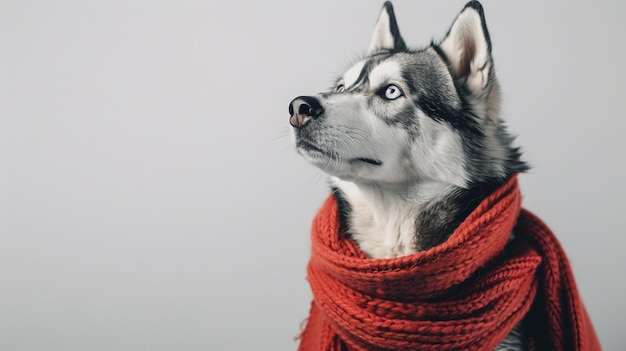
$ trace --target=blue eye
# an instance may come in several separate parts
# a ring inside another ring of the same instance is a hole
[[[384,98],[388,100],[394,100],[404,95],[402,91],[398,86],[394,84],[391,84],[386,87],[384,94]]]

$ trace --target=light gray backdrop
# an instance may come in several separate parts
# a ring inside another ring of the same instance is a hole
[[[311,298],[305,278],[310,220],[328,192],[323,174],[301,160],[290,147],[287,106],[292,97],[323,91],[354,56],[365,49],[382,1],[150,1],[5,1],[0,1],[0,350],[293,350]],[[625,164],[623,135],[626,131],[626,27],[624,1],[484,1],[496,62],[504,93],[503,112],[534,170],[520,178],[527,207],[541,216],[556,232],[570,256],[583,297],[606,350],[619,350],[626,341],[625,322],[626,305]],[[444,35],[464,1],[395,1],[400,27],[406,42],[418,47]]]

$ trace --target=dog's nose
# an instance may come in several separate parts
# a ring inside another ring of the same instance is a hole
[[[323,112],[323,108],[321,104],[317,98],[310,96],[300,96],[291,101],[289,105],[289,111],[290,117],[289,121],[291,125],[295,128],[300,128],[304,126],[310,119],[320,116]]]

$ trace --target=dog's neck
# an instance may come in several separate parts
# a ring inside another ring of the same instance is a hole
[[[497,185],[491,183],[464,189],[449,184],[437,182],[424,182],[417,184],[394,187],[385,187],[369,184],[359,184],[334,178],[332,182],[335,188],[335,195],[340,206],[342,224],[349,235],[367,255],[373,258],[389,258],[407,255],[428,249],[444,242],[465,218]]]

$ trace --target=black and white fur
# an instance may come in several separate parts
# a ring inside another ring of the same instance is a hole
[[[489,35],[480,2],[470,1],[456,18],[444,39],[425,48],[417,50],[408,49],[400,34],[391,3],[385,3],[376,24],[367,55],[357,62],[338,78],[330,91],[313,96],[299,96],[289,104],[290,120],[297,151],[308,161],[330,175],[333,189],[341,209],[343,224],[351,238],[372,258],[391,258],[415,253],[443,243],[478,203],[515,173],[525,171],[527,167],[520,159],[520,153],[499,117],[500,92],[494,69]],[[523,350],[524,339],[521,326],[517,326],[496,350]]]

